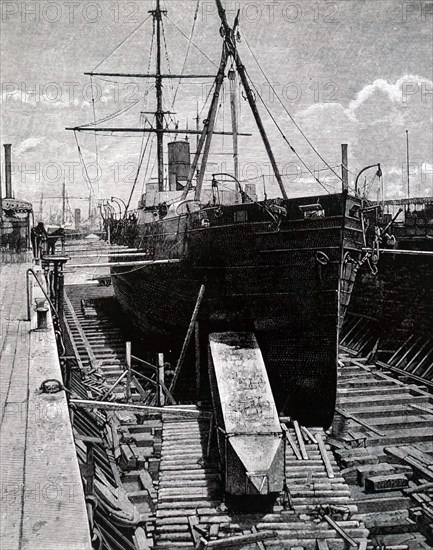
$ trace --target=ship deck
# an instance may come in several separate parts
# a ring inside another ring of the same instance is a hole
[[[0,386],[1,412],[0,441],[2,500],[1,525],[1,545],[4,550],[27,549],[59,549],[62,545],[61,540],[67,541],[67,547],[76,550],[87,550],[91,548],[86,507],[65,392],[49,394],[40,391],[41,383],[48,379],[61,380],[61,373],[52,321],[48,311],[48,328],[45,332],[35,331],[36,315],[33,310],[31,321],[27,320],[26,287],[26,270],[33,266],[29,263],[8,263],[2,265],[0,274],[1,328],[1,353]],[[33,297],[38,297],[38,290],[34,289]]]

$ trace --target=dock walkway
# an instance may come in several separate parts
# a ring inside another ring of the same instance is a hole
[[[61,373],[52,321],[49,314],[47,331],[35,331],[35,319],[27,321],[26,286],[26,272],[31,263],[9,263],[0,265],[0,399],[1,409],[0,442],[1,523],[0,536],[2,550],[90,550],[91,546],[85,502],[66,398],[64,391],[51,394],[43,393],[40,389],[42,382],[48,379],[61,380]]]

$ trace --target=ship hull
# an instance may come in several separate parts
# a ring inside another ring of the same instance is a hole
[[[362,233],[359,220],[346,216],[355,199],[348,201],[346,194],[312,199],[292,199],[280,205],[286,213],[279,219],[255,203],[209,210],[188,216],[184,219],[166,220],[141,227],[136,245],[151,252],[153,259],[180,259],[179,263],[151,265],[143,269],[112,268],[112,279],[116,295],[132,324],[140,330],[146,340],[160,346],[164,338],[173,350],[179,349],[185,336],[201,286],[205,287],[204,298],[199,311],[200,332],[205,335],[212,331],[254,331],[261,348],[278,408],[307,425],[329,426],[332,420],[335,404],[338,338],[341,319],[348,304],[356,271],[347,256],[359,261],[362,244]],[[308,201],[320,204],[323,210],[319,217],[304,217],[301,207]]]

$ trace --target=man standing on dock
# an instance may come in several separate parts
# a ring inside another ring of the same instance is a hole
[[[44,243],[46,243],[48,235],[43,222],[39,222],[36,227],[33,227],[31,231],[31,240],[35,259],[39,259],[44,247]]]

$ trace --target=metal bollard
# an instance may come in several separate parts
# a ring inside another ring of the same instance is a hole
[[[48,313],[49,309],[45,304],[45,299],[36,299],[36,304],[37,322],[37,326],[36,330],[41,330],[39,331],[47,330],[48,326]]]

